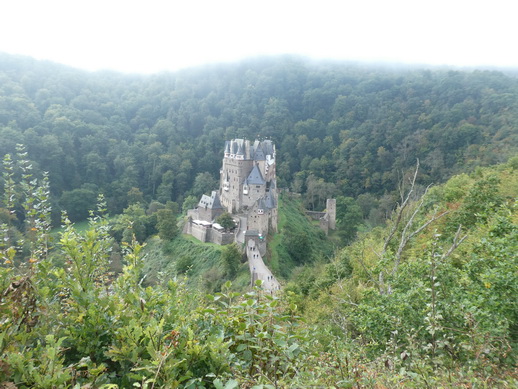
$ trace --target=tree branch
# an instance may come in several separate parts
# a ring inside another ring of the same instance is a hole
[[[459,239],[461,232],[462,225],[459,225],[459,226],[453,240],[452,246],[450,248],[446,253],[442,255],[442,259],[444,259],[448,258],[451,254],[468,236],[467,234],[463,236],[463,237]]]
[[[411,181],[410,185],[410,189],[405,198],[404,193],[403,186],[402,184],[400,189],[401,201],[401,205],[398,204],[397,218],[389,234],[389,235],[385,241],[382,253],[383,255],[387,249],[389,244],[393,237],[401,221],[403,214],[404,209],[406,208],[410,200],[412,194],[414,190],[416,180],[419,169],[419,159],[417,159],[415,172]]]

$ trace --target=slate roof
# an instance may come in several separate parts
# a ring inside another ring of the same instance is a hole
[[[271,155],[273,158],[274,154],[274,149],[273,142],[270,140],[265,140],[261,142],[261,144],[262,148],[265,155]]]
[[[245,156],[245,140],[243,139],[235,139],[231,141],[228,147],[228,151],[230,154],[239,155]],[[227,144],[225,144],[225,152],[227,152]]]
[[[258,209],[268,210],[273,209],[276,207],[276,200],[273,195],[270,194],[272,193],[267,193],[267,194],[259,199],[258,198],[257,205]]]
[[[203,195],[199,203],[198,204],[199,207],[202,207],[212,209],[220,209],[224,208],[222,207],[218,193],[216,191],[212,191],[212,192],[211,196]]]
[[[230,141],[225,141],[225,146],[224,150],[225,154],[232,154],[236,156],[242,156],[242,159],[248,160],[251,159],[257,161],[263,161],[267,159],[267,155],[271,157],[269,158],[273,161],[275,152],[273,142],[270,140],[262,140],[264,141],[255,140],[252,144],[250,141],[243,139],[234,139]]]
[[[272,192],[268,192],[265,197],[265,204],[268,209],[272,209],[276,207],[276,201],[275,197],[270,193]]]
[[[254,160],[258,161],[262,161],[267,159],[266,158],[263,151],[261,147],[259,147],[255,150],[254,155]]]
[[[243,142],[239,142],[241,143],[238,143],[238,148],[236,154],[236,155],[240,155],[244,156],[244,149]]]
[[[262,175],[257,165],[254,165],[251,172],[250,173],[245,182],[250,185],[262,185],[266,184],[266,182],[262,176]]]

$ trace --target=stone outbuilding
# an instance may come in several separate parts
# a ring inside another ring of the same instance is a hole
[[[214,220],[225,211],[221,204],[219,195],[217,191],[212,191],[211,196],[203,195],[198,204],[198,216],[199,220],[212,221]]]

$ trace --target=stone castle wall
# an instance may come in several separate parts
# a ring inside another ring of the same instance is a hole
[[[314,220],[318,220],[320,227],[327,235],[330,230],[336,230],[336,199],[327,199],[326,204],[326,212],[322,212],[310,211],[306,210],[305,213],[307,216]]]
[[[202,242],[207,243],[207,242],[214,243],[220,245],[225,245],[233,243],[235,237],[232,232],[218,231],[209,226],[204,226],[193,223],[192,220],[188,220],[185,224],[183,232],[191,235]]]
[[[321,217],[319,221],[320,228],[324,231],[326,235],[328,235],[330,227],[329,224],[329,220],[325,217]]]
[[[243,205],[242,196],[242,183],[250,173],[253,167],[253,161],[249,160],[238,160],[226,157],[223,160],[222,172],[220,180],[220,196],[222,205],[226,208],[228,212],[233,213],[240,209]],[[228,171],[229,184],[228,189],[224,189],[224,182],[225,178],[224,173]]]
[[[213,243],[220,245],[227,245],[233,243],[235,238],[234,234],[230,232],[226,232],[218,231],[214,229],[209,229],[211,230],[210,235],[210,242]]]
[[[327,214],[329,221],[329,229],[335,230],[336,228],[336,199],[327,199],[326,204]]]
[[[202,242],[207,242],[208,232],[208,228],[200,225],[195,224],[191,222],[190,221],[191,226],[190,231],[191,229],[191,235],[193,236]]]
[[[326,212],[308,211],[307,209],[304,213],[312,219],[315,220],[319,220],[324,217],[325,217],[326,213]]]

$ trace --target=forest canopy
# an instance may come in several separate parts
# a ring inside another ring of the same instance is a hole
[[[314,200],[314,194],[353,197],[370,194],[376,202],[396,190],[402,172],[421,160],[419,184],[424,185],[443,181],[455,173],[478,166],[504,162],[517,151],[518,81],[514,77],[495,71],[426,70],[410,68],[392,69],[343,63],[315,63],[292,57],[266,58],[149,76],[125,75],[108,72],[89,73],[54,64],[4,54],[0,56],[0,155],[15,154],[16,144],[25,144],[36,175],[49,171],[55,221],[59,219],[59,210],[64,207],[76,220],[85,219],[84,205],[94,205],[98,193],[105,194],[110,213],[119,214],[132,203],[132,193],[141,192],[143,201],[190,203],[218,180],[224,140],[235,138],[272,138],[277,146],[279,185],[303,193],[308,192],[306,207],[320,210],[325,204]]]

